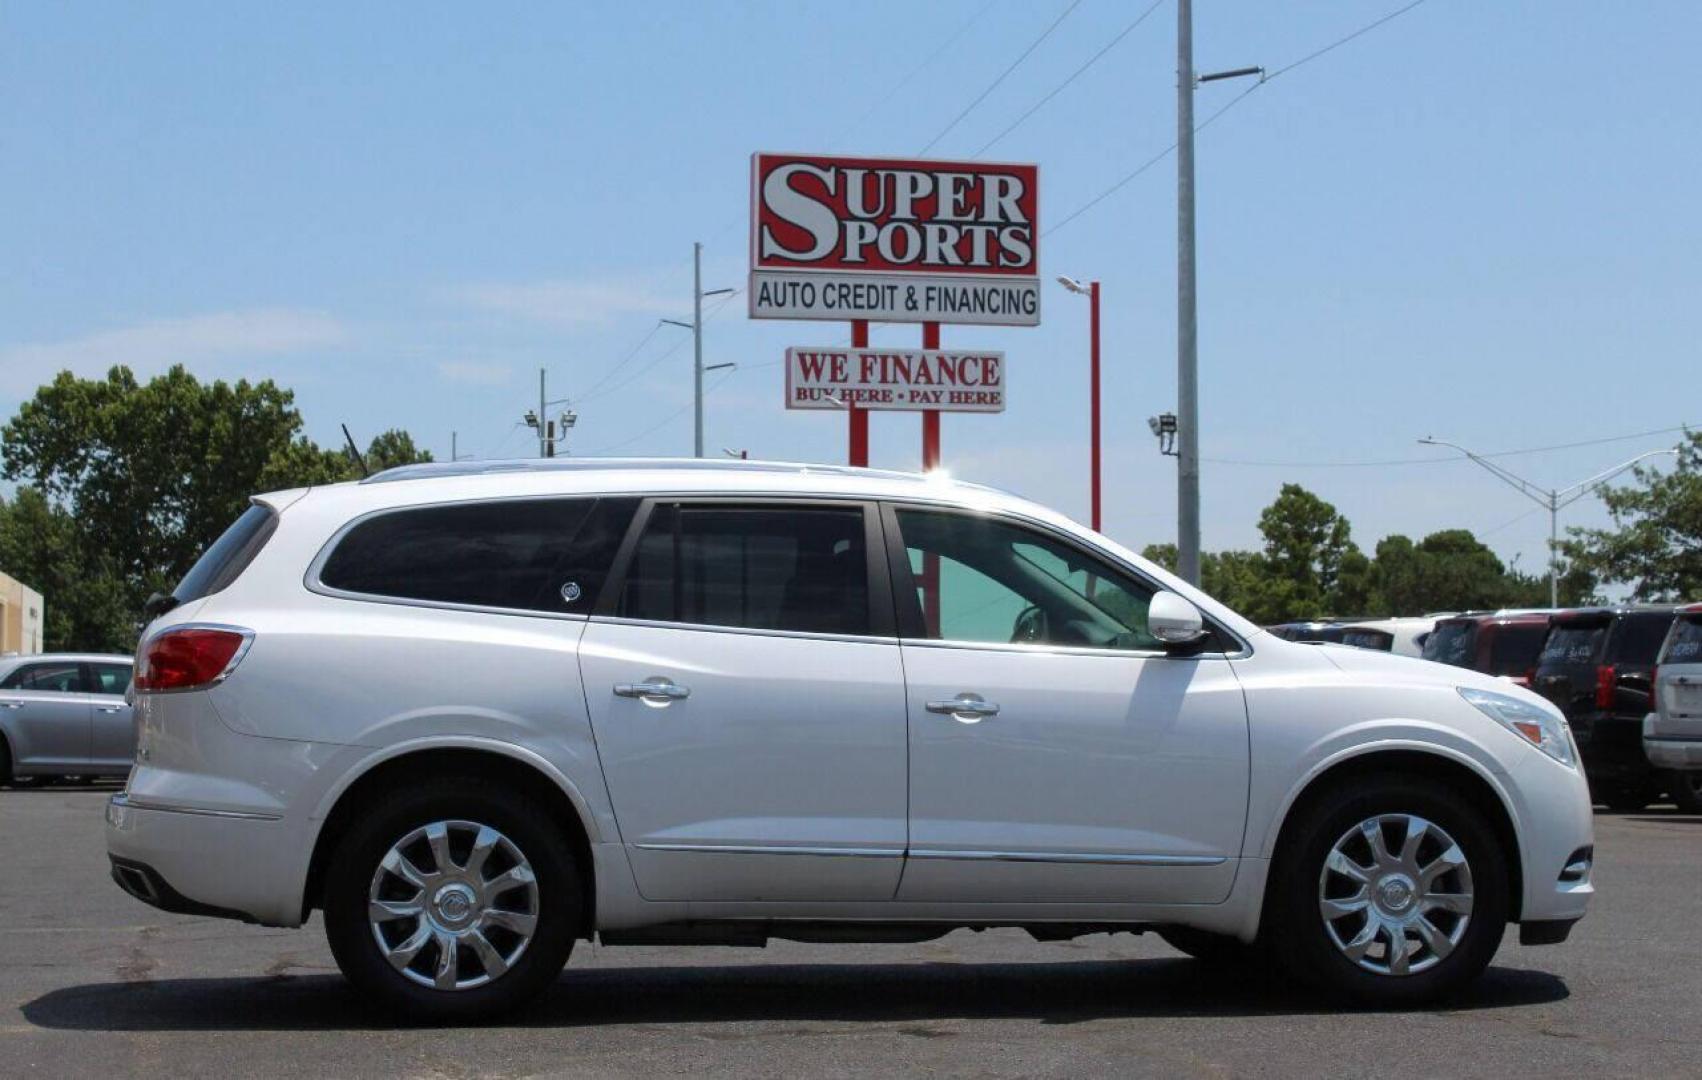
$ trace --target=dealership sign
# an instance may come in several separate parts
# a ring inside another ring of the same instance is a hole
[[[752,318],[855,320],[1030,326],[1040,323],[1037,166],[924,160],[851,158],[816,155],[757,153],[752,160],[752,238],[749,313]]]
[[[848,406],[874,410],[931,410],[965,412],[1003,412],[1005,401],[1003,352],[990,350],[961,350],[822,347],[794,347],[787,350],[786,408],[793,409],[843,409]]]

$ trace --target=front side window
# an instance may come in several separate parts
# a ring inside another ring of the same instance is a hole
[[[93,680],[91,692],[108,695],[120,695],[124,693],[131,679],[132,669],[130,665],[111,663],[97,663],[89,665]]]
[[[348,531],[324,563],[318,580],[328,588],[371,596],[526,611],[590,614],[638,500],[617,498],[515,500],[440,505],[388,512],[364,520]]]
[[[1037,644],[1125,650],[1160,650],[1164,645],[1147,631],[1147,610],[1155,589],[1101,561],[1049,536],[987,516],[899,508],[896,515],[906,551],[924,638],[996,644]]]
[[[48,662],[23,665],[8,675],[0,684],[0,689],[7,689],[62,693],[83,692],[83,686],[79,664],[75,662]]]
[[[1343,632],[1342,643],[1354,647],[1388,652],[1393,650],[1393,633],[1369,628],[1345,628]]]
[[[693,506],[689,504],[661,504],[652,511],[627,573],[616,614],[625,618],[737,628],[851,635],[871,635],[868,560],[862,508]]]

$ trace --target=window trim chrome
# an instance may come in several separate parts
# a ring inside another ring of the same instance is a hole
[[[631,846],[638,850],[672,853],[695,853],[757,855],[796,855],[871,858],[899,858],[907,854],[903,848],[835,847],[788,845],[698,844],[693,843],[656,842],[652,843],[636,843]]]

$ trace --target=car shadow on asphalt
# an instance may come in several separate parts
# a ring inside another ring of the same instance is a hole
[[[571,969],[537,1002],[502,1021],[505,1027],[568,1027],[584,1025],[745,1023],[767,1020],[895,1022],[946,1019],[1031,1019],[1056,1025],[1115,1018],[1305,1015],[1342,1011],[1345,1004],[1307,994],[1285,980],[1178,959],[1050,963],[662,966]],[[369,1012],[340,977],[287,975],[252,979],[184,979],[83,985],[53,991],[23,1005],[24,1019],[41,1028],[100,1031],[335,1030],[395,1027],[396,1021]],[[1494,966],[1461,995],[1424,1012],[1453,1013],[1550,1003],[1570,996],[1564,980],[1545,972]]]

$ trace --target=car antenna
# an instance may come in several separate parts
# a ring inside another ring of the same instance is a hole
[[[346,422],[340,425],[346,440],[348,451],[352,459],[359,469],[363,478],[369,477],[370,472],[364,459],[358,450],[346,424]]]

